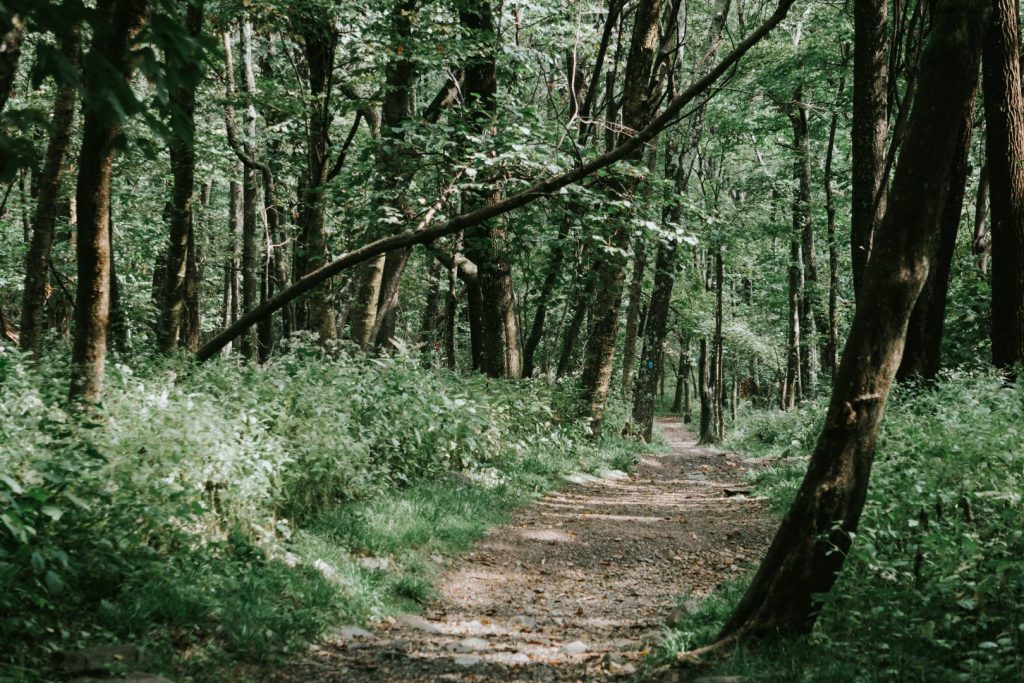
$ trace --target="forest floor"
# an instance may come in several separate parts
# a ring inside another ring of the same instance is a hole
[[[697,446],[695,438],[678,420],[667,418],[658,422],[670,450],[664,455],[645,456],[630,475],[583,479],[516,512],[509,523],[492,529],[467,554],[451,559],[437,586],[437,593],[420,614],[385,619],[368,630],[344,626],[275,676],[274,681],[521,681],[628,680],[637,673],[645,656],[651,652],[673,610],[685,609],[763,554],[775,523],[762,500],[750,497],[745,475],[758,461]]]

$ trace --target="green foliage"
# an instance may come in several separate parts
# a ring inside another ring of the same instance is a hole
[[[414,357],[367,360],[342,353],[332,360],[297,340],[290,351],[261,366],[244,366],[225,360],[197,366],[174,359],[111,368],[107,403],[91,418],[71,413],[64,402],[67,367],[33,368],[8,347],[0,347],[0,464],[0,668],[26,678],[49,652],[108,640],[144,642],[165,667],[216,680],[216,667],[226,662],[265,660],[309,641],[339,619],[358,621],[414,605],[428,596],[437,556],[459,551],[514,506],[553,486],[570,472],[626,465],[635,447],[614,437],[603,450],[588,441],[584,424],[564,421],[550,406],[571,404],[569,390],[535,382],[505,383],[422,368]],[[189,649],[189,661],[175,660],[175,653]],[[368,566],[360,560],[369,556],[382,559]]]
[[[824,599],[821,618],[812,636],[738,654],[720,667],[722,673],[756,675],[758,680],[871,681],[980,681],[1019,680],[1024,672],[1024,509],[1024,452],[1020,451],[1024,389],[984,374],[949,376],[934,388],[900,387],[893,398],[880,439],[869,498],[856,539],[839,582]],[[747,416],[734,446],[782,455],[809,450],[808,410]],[[803,463],[783,464],[756,476],[759,489],[772,497],[775,510],[784,511],[803,475]],[[669,640],[674,649],[694,647],[715,633],[698,615]],[[708,604],[712,624],[720,624],[738,595],[732,588]],[[821,407],[816,405],[811,414],[821,416]]]

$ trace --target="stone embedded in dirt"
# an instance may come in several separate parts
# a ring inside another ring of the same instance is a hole
[[[123,670],[124,667],[137,664],[141,661],[141,652],[139,648],[133,645],[117,645],[88,648],[74,651],[59,652],[56,658],[58,666],[64,673],[69,674],[89,673],[117,669]]]
[[[374,636],[371,632],[357,626],[345,626],[331,634],[331,638],[338,640],[351,640],[365,638],[371,638]]]
[[[462,667],[469,667],[474,666],[480,663],[481,659],[479,656],[466,654],[460,654],[453,658],[455,664]]]
[[[467,638],[450,644],[446,647],[451,651],[458,653],[472,653],[487,649],[490,646],[486,640],[479,638]]]
[[[526,665],[530,663],[530,659],[528,655],[519,651],[504,658],[505,662],[510,665]]]
[[[396,625],[435,634],[443,633],[443,630],[438,625],[427,620],[417,615],[407,614],[397,618]]]
[[[106,677],[101,678],[87,677],[72,679],[69,683],[173,683],[166,678],[153,674],[138,672],[132,672],[124,675],[112,678]]]
[[[518,615],[509,620],[509,624],[513,627],[518,627],[524,630],[531,630],[536,628],[537,624],[536,620],[526,615]]]
[[[363,569],[372,570],[385,571],[389,569],[390,565],[390,561],[388,558],[370,557],[364,557],[359,559],[359,564]]]
[[[566,654],[577,655],[586,653],[589,649],[587,644],[582,641],[578,640],[562,646],[559,651]]]
[[[639,650],[643,647],[641,642],[635,640],[624,638],[614,639],[613,644],[618,650]]]

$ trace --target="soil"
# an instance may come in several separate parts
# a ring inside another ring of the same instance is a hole
[[[371,629],[343,628],[290,666],[282,681],[366,681],[385,682],[470,681],[612,681],[632,679],[644,657],[656,646],[661,630],[681,598],[698,599],[763,555],[774,527],[764,501],[750,497],[745,473],[757,464],[738,455],[697,447],[694,436],[676,419],[663,419],[658,422],[670,449],[666,455],[644,457],[630,476],[621,473],[599,480],[581,480],[518,511],[510,523],[491,530],[468,554],[453,559],[438,583],[438,597],[419,614],[384,620]]]

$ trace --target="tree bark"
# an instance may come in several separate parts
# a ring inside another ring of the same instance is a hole
[[[79,157],[76,199],[78,215],[77,256],[77,285],[70,399],[91,403],[98,402],[102,396],[110,305],[110,259],[109,218],[110,184],[115,140],[121,132],[121,123],[110,102],[87,102],[83,131],[83,141]],[[95,92],[105,74],[88,67],[102,60],[127,82],[134,67],[128,56],[130,47],[142,29],[148,13],[148,0],[99,0],[96,9],[97,18],[90,57],[84,59],[86,92]]]
[[[987,137],[986,147],[988,163],[991,216],[992,320],[991,335],[993,364],[1000,368],[1010,368],[1014,363],[1024,362],[1024,102],[1021,91],[1019,12],[1017,0],[992,0],[993,12],[983,52],[984,94]]]
[[[571,219],[569,212],[565,209],[557,236],[551,250],[550,262],[543,282],[537,296],[537,307],[523,353],[523,377],[532,377],[534,372],[534,356],[542,338],[549,304],[556,285],[560,277],[565,255],[565,243],[568,238]]]
[[[709,345],[706,337],[700,340],[698,367],[699,399],[700,403],[699,430],[699,444],[709,444],[715,442],[714,423],[713,392],[711,382],[711,366],[712,360],[709,356]]]
[[[976,263],[981,275],[988,275],[988,263],[991,246],[986,224],[988,193],[988,168],[987,164],[981,169],[975,207],[974,226],[972,245],[972,252],[976,257]]]
[[[622,382],[621,392],[623,397],[631,397],[633,392],[634,369],[636,360],[636,344],[639,334],[641,305],[643,294],[643,284],[646,266],[646,235],[639,234],[634,237],[634,259],[629,291],[629,302],[627,308],[623,353]]]
[[[381,196],[381,226],[387,226],[394,221],[395,215],[402,216],[406,213],[402,198],[402,193],[410,176],[403,148],[405,137],[403,127],[410,119],[412,112],[412,91],[416,76],[416,64],[410,58],[413,26],[412,20],[419,0],[401,0],[395,3],[389,17],[393,50],[385,70],[385,85],[381,124],[381,136],[384,143],[378,152],[376,161],[379,173],[377,191]],[[382,292],[385,287],[384,273],[387,256],[380,253],[360,268],[356,297],[353,304],[350,327],[350,339],[362,349],[367,350],[372,343]],[[388,233],[390,228],[376,228],[372,234]]]
[[[811,174],[810,133],[802,86],[795,91],[791,106],[787,109],[793,132],[794,152],[793,167],[795,184],[792,209],[794,233],[800,241],[800,280],[799,285],[800,317],[801,394],[805,397],[813,396],[817,385],[819,362],[816,338],[817,294],[818,282],[815,238],[811,210]]]
[[[888,129],[888,76],[887,45],[888,0],[859,0],[853,4],[855,37],[854,47],[852,157],[852,198],[851,243],[852,269],[855,295],[858,301],[878,219],[884,212],[886,191],[883,185],[885,172],[886,144]]]
[[[20,15],[15,14],[8,20],[0,23],[0,113],[4,109],[11,93],[17,73],[24,33],[24,21]],[[0,161],[4,161],[1,154]],[[4,166],[0,163],[0,169]]]
[[[788,271],[788,323],[787,346],[787,363],[782,405],[784,409],[794,408],[800,398],[801,380],[801,342],[800,313],[801,269],[802,271],[800,235],[794,232],[790,237],[790,253]]]
[[[824,362],[830,378],[834,379],[839,360],[838,317],[839,262],[838,247],[836,236],[836,205],[833,181],[833,166],[835,151],[835,144],[839,115],[839,105],[845,93],[846,79],[846,69],[849,53],[848,45],[844,45],[842,51],[841,74],[836,100],[830,122],[828,142],[824,171],[829,262],[829,279],[827,325],[827,337]]]
[[[467,256],[476,263],[482,303],[479,314],[482,345],[481,370],[492,377],[519,378],[524,372],[511,265],[508,253],[506,224],[500,220],[492,220],[465,234],[465,248]],[[497,107],[497,59],[498,39],[489,0],[475,0],[460,12],[460,20],[464,28],[474,33],[483,46],[481,54],[468,60],[464,67],[464,89],[470,130],[482,138],[493,134],[493,120]],[[470,193],[467,204],[473,206],[500,203],[501,191],[496,186],[478,194]]]
[[[303,28],[302,37],[311,103],[307,116],[307,165],[302,206],[300,210],[302,225],[300,275],[305,275],[321,267],[329,261],[325,216],[324,187],[329,172],[330,156],[330,132],[333,115],[331,107],[336,38],[334,29],[327,16],[314,11],[314,15]],[[326,344],[338,338],[331,291],[328,286],[310,301],[307,320],[308,328],[318,335],[321,344]]]
[[[750,587],[720,633],[719,639],[809,631],[817,617],[816,596],[830,591],[848,551],[864,505],[878,430],[900,358],[913,305],[926,279],[955,149],[955,141],[948,133],[959,125],[965,106],[975,86],[986,21],[985,0],[937,0],[935,23],[921,64],[920,83],[885,215],[877,232],[858,307],[836,378],[824,429],[819,438],[805,478]]]
[[[165,353],[172,351],[179,343],[183,313],[186,303],[186,282],[188,267],[189,245],[194,243],[193,206],[196,158],[194,137],[195,131],[196,86],[200,77],[200,60],[189,54],[192,59],[184,60],[174,66],[180,70],[183,81],[172,95],[172,105],[178,110],[171,115],[177,119],[172,122],[172,135],[169,145],[170,160],[173,182],[170,218],[170,231],[158,337],[158,348]],[[201,2],[189,2],[186,9],[185,28],[191,38],[197,38],[202,34],[203,6]]]
[[[608,239],[610,249],[596,254],[594,304],[591,309],[594,320],[586,350],[581,381],[582,413],[590,418],[592,434],[599,437],[609,389],[618,332],[625,263],[622,255],[629,247],[629,233],[623,220],[615,221]],[[659,40],[661,0],[642,0],[637,6],[626,66],[623,99],[623,126],[626,131],[640,131],[654,118],[652,93],[648,91]],[[622,200],[632,195],[638,186],[634,179],[614,178],[609,181],[608,191],[611,198]],[[642,150],[638,149],[630,157],[636,163],[642,159]]]
[[[26,257],[20,336],[20,347],[38,359],[47,298],[47,286],[62,175],[74,119],[77,90],[72,84],[60,84],[55,95],[50,134],[42,170],[38,180],[38,195],[35,212],[32,219],[31,239]],[[80,65],[81,39],[80,27],[76,26],[61,47],[64,55],[72,65]]]
[[[653,359],[664,344],[678,263],[678,241],[670,238],[659,242],[655,263],[653,291],[648,309],[641,355],[642,360]],[[668,228],[681,220],[682,212],[679,200],[687,193],[704,127],[706,105],[701,105],[692,114],[689,122],[679,135],[668,140],[666,155],[666,177],[673,181],[673,196],[663,213],[663,222]],[[655,386],[656,368],[641,367],[633,396],[632,429],[643,440],[648,442],[652,439],[655,410]],[[731,5],[731,0],[720,0],[703,47],[696,77],[705,73],[715,58]],[[675,141],[680,139],[683,143],[677,154]]]
[[[939,238],[936,251],[932,256],[927,279],[911,314],[902,358],[896,380],[904,381],[914,377],[926,380],[935,380],[941,368],[942,344],[948,292],[957,236],[960,227],[967,181],[970,170],[970,157],[975,101],[973,92],[963,113],[956,137],[956,153],[952,165],[939,225]]]

